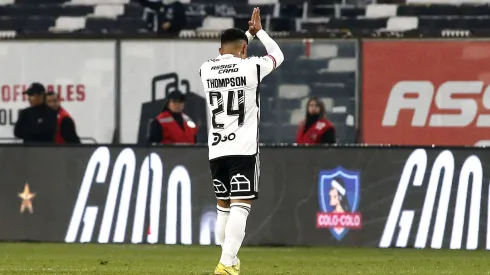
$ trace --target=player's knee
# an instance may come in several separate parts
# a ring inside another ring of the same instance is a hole
[[[231,199],[231,201],[230,205],[237,204],[237,203],[240,204],[248,204],[250,208],[253,200],[239,199]]]
[[[251,210],[251,201],[245,200],[232,200],[232,201],[230,205],[230,214],[233,212],[238,212],[242,214],[243,216],[247,217],[249,214]]]
[[[217,205],[222,208],[229,209],[230,207],[230,200],[217,200]]]

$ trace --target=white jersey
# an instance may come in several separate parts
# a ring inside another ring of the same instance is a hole
[[[260,31],[257,35],[265,45],[269,55],[262,57],[252,57],[245,59],[237,58],[230,54],[220,56],[204,63],[200,69],[200,73],[211,119],[208,139],[209,155],[210,160],[226,156],[248,156],[258,154],[259,138],[260,102],[259,85],[263,78],[274,70],[284,59],[282,53],[277,45],[264,31]],[[270,40],[276,45],[266,45]],[[276,50],[275,55],[270,53]],[[280,54],[276,53],[278,49]]]

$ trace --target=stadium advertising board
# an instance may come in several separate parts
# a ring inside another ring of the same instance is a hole
[[[309,245],[478,249],[490,249],[489,211],[489,177],[486,164],[490,162],[490,154],[484,150],[460,148],[326,148],[263,147],[261,151],[261,170],[260,199],[253,204],[245,241],[246,245]],[[2,147],[0,157],[0,224],[9,225],[0,229],[0,240],[16,241],[23,240],[65,242],[179,244],[218,245],[214,230],[216,216],[215,201],[207,163],[207,149],[203,147],[167,147],[163,148],[123,147],[44,147]],[[25,162],[37,164],[25,166]]]
[[[62,106],[70,113],[76,124],[77,131],[80,137],[94,139],[98,142],[107,143],[111,142],[115,124],[114,118],[115,110],[114,104],[115,90],[115,42],[67,41],[37,41],[33,42],[1,41],[0,49],[0,142],[12,142],[14,125],[18,118],[18,114],[21,109],[28,107],[27,96],[22,94],[32,82],[39,82],[45,85],[46,89],[57,93]]]
[[[418,41],[414,40],[388,41],[378,41],[368,40],[363,42],[363,59],[362,133],[364,142],[374,144],[431,145],[482,145],[490,143],[490,137],[488,133],[490,126],[490,80],[489,76],[490,56],[488,52],[489,41]]]

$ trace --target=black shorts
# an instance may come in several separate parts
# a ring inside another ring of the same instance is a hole
[[[216,198],[221,200],[236,199],[245,199],[253,200],[258,199],[260,170],[260,163],[258,154],[253,156],[242,156],[224,157],[210,161],[210,167]]]

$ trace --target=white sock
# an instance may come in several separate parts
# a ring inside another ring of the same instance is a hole
[[[216,227],[215,229],[217,233],[218,237],[219,240],[222,247],[225,241],[225,229],[230,213],[230,208],[224,208],[217,205],[217,214]],[[237,265],[238,263],[238,259],[236,256],[233,260],[233,265]]]
[[[217,205],[217,214],[216,227],[215,229],[218,236],[218,238],[222,247],[225,241],[225,229],[228,219],[230,215],[230,208],[224,208]]]
[[[222,245],[222,249],[223,249],[220,261],[223,265],[227,266],[231,266],[236,263],[237,254],[242,244],[245,234],[246,223],[250,210],[250,205],[243,203],[232,203],[231,205],[230,214],[225,229],[225,241]]]

